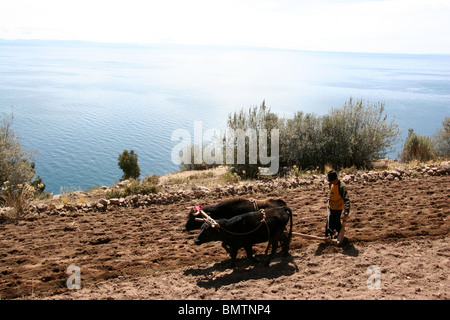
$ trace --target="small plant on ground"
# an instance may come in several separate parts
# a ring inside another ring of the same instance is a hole
[[[159,180],[159,176],[155,175],[151,175],[144,178],[142,182],[138,180],[132,179],[129,183],[125,185],[123,189],[115,188],[108,190],[105,195],[107,199],[119,198],[126,197],[130,195],[138,195],[136,194],[146,195],[154,193],[158,193],[160,191],[160,187],[158,186]]]
[[[224,183],[230,183],[230,184],[239,182],[241,179],[238,175],[237,173],[227,172],[222,175],[221,174],[220,180]]]
[[[3,184],[1,196],[5,206],[14,208],[15,222],[17,223],[18,221],[30,204],[34,197],[35,192],[35,188],[28,184],[18,184],[17,186],[13,186],[7,181]]]

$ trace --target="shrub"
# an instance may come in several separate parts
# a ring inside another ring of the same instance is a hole
[[[157,185],[159,184],[160,176],[159,176],[155,174],[151,174],[153,175],[149,175],[143,178],[142,181],[145,184],[150,184]]]
[[[35,190],[35,197],[42,200],[43,199],[50,197],[50,193],[49,193],[45,191],[46,185],[42,183],[42,178],[39,176],[37,176],[34,181],[32,181],[31,185]]]
[[[435,158],[436,154],[431,138],[427,136],[422,136],[415,133],[413,129],[409,129],[408,136],[404,144],[403,148],[401,152],[401,162],[409,162],[415,160],[417,160],[421,162],[425,162]]]
[[[296,166],[300,168],[314,168],[318,165],[321,170],[328,164],[335,168],[342,168],[355,166],[359,168],[368,166],[373,158],[383,157],[394,144],[399,134],[398,124],[393,121],[388,122],[387,117],[384,113],[384,103],[372,104],[366,103],[362,100],[355,100],[351,98],[343,107],[331,110],[328,114],[321,116],[299,112],[295,114],[293,119],[286,120],[281,137],[281,166]]]
[[[21,216],[27,208],[34,197],[35,191],[34,187],[28,184],[20,184],[16,186],[11,185],[8,180],[3,184],[1,197],[3,201],[6,206],[14,208],[16,224]]]
[[[281,165],[291,167],[295,166],[298,170],[307,169],[318,165],[318,161],[322,156],[322,145],[320,131],[321,133],[322,121],[321,117],[314,114],[305,114],[301,111],[296,113],[292,119],[286,120],[281,134],[280,145],[281,154],[280,157]]]
[[[204,148],[204,146],[194,145],[193,145],[185,147],[180,154],[180,159],[182,159],[182,154],[188,154],[190,155],[190,159],[189,163],[186,163],[181,160],[181,162],[178,168],[182,171],[203,170],[207,170],[211,168],[215,168],[221,164],[208,164],[202,159],[202,163],[195,163],[195,153],[197,148]]]
[[[116,188],[112,188],[107,191],[105,195],[106,199],[110,199],[119,198],[125,197],[124,196],[123,190]]]
[[[0,187],[7,181],[9,182],[9,186],[13,188],[20,184],[22,185],[31,183],[32,178],[35,174],[34,165],[31,161],[33,153],[23,149],[18,138],[15,134],[12,128],[13,116],[12,114],[9,118],[3,114],[0,125]]]
[[[159,176],[154,175],[144,178],[142,182],[134,179],[133,178],[129,184],[125,185],[123,189],[118,189],[116,188],[108,190],[105,196],[108,199],[125,197],[131,195],[138,195],[136,194],[147,195],[153,193],[159,193],[160,189],[157,184],[159,181]]]
[[[158,189],[157,185],[153,184],[154,183],[142,182],[142,183],[137,180],[133,180],[131,183],[126,185],[124,189],[124,194],[125,196],[137,194],[145,195],[153,193],[157,193],[159,189]]]
[[[384,157],[388,149],[392,147],[400,133],[398,129],[398,124],[393,121],[387,123],[387,115],[384,114],[384,103],[371,104],[362,102],[364,100],[354,100],[351,98],[342,108],[332,109],[329,115],[325,115],[322,119],[322,124],[320,134],[320,145],[321,149],[318,155],[319,164],[322,168],[324,164],[329,164],[336,168],[342,168],[354,166],[361,168],[368,166],[373,158],[380,158]]]
[[[227,172],[220,176],[220,180],[224,183],[228,184],[236,183],[240,181],[240,179],[238,175],[235,173]]]
[[[227,125],[231,132],[236,132],[240,131],[246,133],[248,129],[252,130],[256,135],[252,142],[253,146],[258,145],[259,149],[259,135],[262,129],[270,133],[272,129],[279,129],[281,122],[277,115],[271,112],[269,107],[267,108],[264,100],[259,107],[256,106],[249,108],[247,112],[242,109],[241,111],[229,115]],[[260,168],[266,167],[266,165],[262,164],[260,157],[256,156],[257,159],[251,159],[250,144],[250,136],[245,137],[244,145],[241,145],[236,137],[226,137],[226,145],[227,149],[233,150],[234,160],[230,166],[231,173],[235,173],[244,178],[257,178],[260,173]],[[245,147],[245,161],[238,161],[238,147]],[[271,147],[271,136],[269,133],[267,144],[267,155],[272,154]],[[258,152],[254,152],[254,154],[259,154]]]
[[[279,134],[278,144],[273,146],[279,148],[279,162],[277,168],[297,166],[299,173],[303,170],[323,170],[327,164],[336,169],[353,167],[358,168],[370,167],[373,158],[383,158],[395,144],[400,133],[398,125],[394,120],[388,121],[387,116],[384,112],[384,103],[373,104],[351,98],[343,107],[333,109],[327,114],[322,116],[310,113],[297,112],[292,119],[280,118],[265,105],[265,101],[258,107],[252,107],[245,111],[230,113],[228,117],[227,127],[234,136],[229,134],[224,137],[225,144],[224,149],[226,157],[224,163],[229,164],[231,172],[237,174],[243,178],[260,178],[263,173],[262,168],[268,167],[261,162],[261,147],[259,139],[260,133],[267,133],[267,157],[275,158],[272,154],[272,131],[277,128]],[[233,150],[234,161],[229,160],[228,150]],[[239,133],[244,133],[245,139],[235,137]],[[241,151],[241,157],[237,154]]]
[[[122,169],[123,173],[122,180],[130,179],[135,179],[139,178],[140,174],[140,168],[138,165],[138,158],[137,153],[136,155],[133,149],[129,153],[128,150],[124,150],[122,154],[119,155],[118,160],[118,164],[121,169]]]
[[[445,158],[449,158],[450,156],[450,117],[446,117],[442,124],[443,127],[439,130],[436,133],[433,138],[433,144],[435,145],[436,153],[441,157]]]

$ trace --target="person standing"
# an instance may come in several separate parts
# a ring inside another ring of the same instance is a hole
[[[334,170],[330,170],[327,175],[327,179],[329,183],[329,189],[328,204],[330,212],[329,213],[328,219],[326,224],[325,237],[333,237],[337,238],[342,227],[341,220],[341,215],[344,210],[344,221],[348,218],[350,211],[350,202],[347,189],[345,183],[338,179],[338,173]],[[336,233],[334,236],[334,231]]]

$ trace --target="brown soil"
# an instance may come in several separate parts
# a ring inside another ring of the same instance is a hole
[[[351,218],[347,224],[346,234],[347,240],[341,247],[293,236],[289,258],[277,256],[268,267],[250,263],[242,249],[236,269],[230,268],[230,259],[219,242],[195,246],[193,242],[198,232],[182,233],[181,229],[187,216],[186,207],[193,202],[154,206],[147,208],[121,208],[103,213],[72,213],[62,216],[45,216],[33,221],[21,221],[17,224],[5,223],[0,225],[0,299],[330,299],[450,299],[449,269],[450,265],[449,209],[450,175],[398,181],[383,181],[361,184],[348,184],[352,205]],[[326,218],[326,190],[315,185],[287,190],[281,190],[267,194],[252,194],[247,196],[255,198],[278,197],[284,199],[294,212],[294,231],[323,236]],[[65,284],[69,276],[66,272],[69,265],[78,265],[81,271],[81,289],[69,290]],[[371,265],[379,270],[380,289],[369,289],[367,279],[376,275],[367,270]],[[264,259],[265,243],[254,247],[257,257]],[[197,204],[209,204],[222,199],[199,199]]]

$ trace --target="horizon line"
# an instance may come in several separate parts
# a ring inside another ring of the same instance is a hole
[[[168,43],[156,42],[119,42],[91,40],[69,39],[60,39],[16,38],[12,39],[0,38],[0,42],[25,42],[70,43],[75,43],[87,45],[91,44],[96,45],[114,46],[151,47],[182,47],[215,48],[229,48],[242,49],[265,50],[298,51],[296,52],[327,53],[359,54],[376,54],[399,55],[450,55],[450,52],[444,52],[440,53],[432,52],[379,52],[357,51],[326,50],[306,49],[284,47],[244,45],[240,44],[236,45],[230,44],[206,44],[186,43],[166,42]]]

